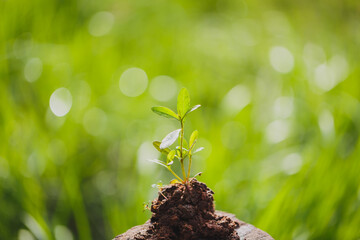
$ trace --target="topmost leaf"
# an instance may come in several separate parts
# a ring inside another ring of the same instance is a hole
[[[190,107],[190,98],[188,90],[186,88],[182,88],[178,96],[177,103],[177,110],[179,115],[182,120],[184,116],[185,116]]]
[[[179,118],[177,114],[170,109],[169,108],[160,106],[161,107],[152,107],[151,110],[155,113],[161,116],[163,116],[169,118],[174,118],[178,120],[179,120]]]

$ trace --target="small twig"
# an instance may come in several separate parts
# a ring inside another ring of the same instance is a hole
[[[163,194],[161,190],[163,189],[159,189],[159,193],[167,200],[169,199]]]

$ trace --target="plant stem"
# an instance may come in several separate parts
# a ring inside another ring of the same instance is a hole
[[[181,182],[183,182],[183,181],[173,170],[169,167],[166,168]]]
[[[184,163],[182,162],[184,162],[183,151],[183,144],[184,132],[184,128],[183,119],[180,120],[181,125],[181,129],[180,142],[180,154],[181,160],[180,160],[182,172],[183,173],[184,181],[186,182],[187,180],[184,167]]]
[[[191,178],[190,177],[190,173],[192,160],[192,157],[189,151],[189,161],[188,172],[187,179]]]
[[[181,127],[180,142],[180,156],[182,160],[183,158],[183,143],[184,127],[183,121],[181,118],[180,124],[181,122]]]

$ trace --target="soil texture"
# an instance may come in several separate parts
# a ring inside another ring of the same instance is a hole
[[[208,188],[205,184],[193,179],[189,184],[173,184],[162,188],[157,199],[154,200],[151,207],[152,215],[147,231],[138,232],[133,239],[142,240],[170,240],[231,240],[240,239],[236,231],[239,226],[238,222],[234,221],[228,216],[221,216],[216,214],[213,201],[213,196],[214,192]]]

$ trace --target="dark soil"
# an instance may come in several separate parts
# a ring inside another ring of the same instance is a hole
[[[145,233],[135,235],[135,239],[141,240],[145,239],[150,240],[201,240],[227,240],[240,239],[235,230],[240,225],[226,216],[219,216],[215,214],[215,210],[213,202],[213,196],[214,192],[208,188],[205,184],[193,179],[189,184],[174,184],[164,187],[159,194],[158,198],[153,201],[151,206],[152,216],[150,220],[151,225]]]

